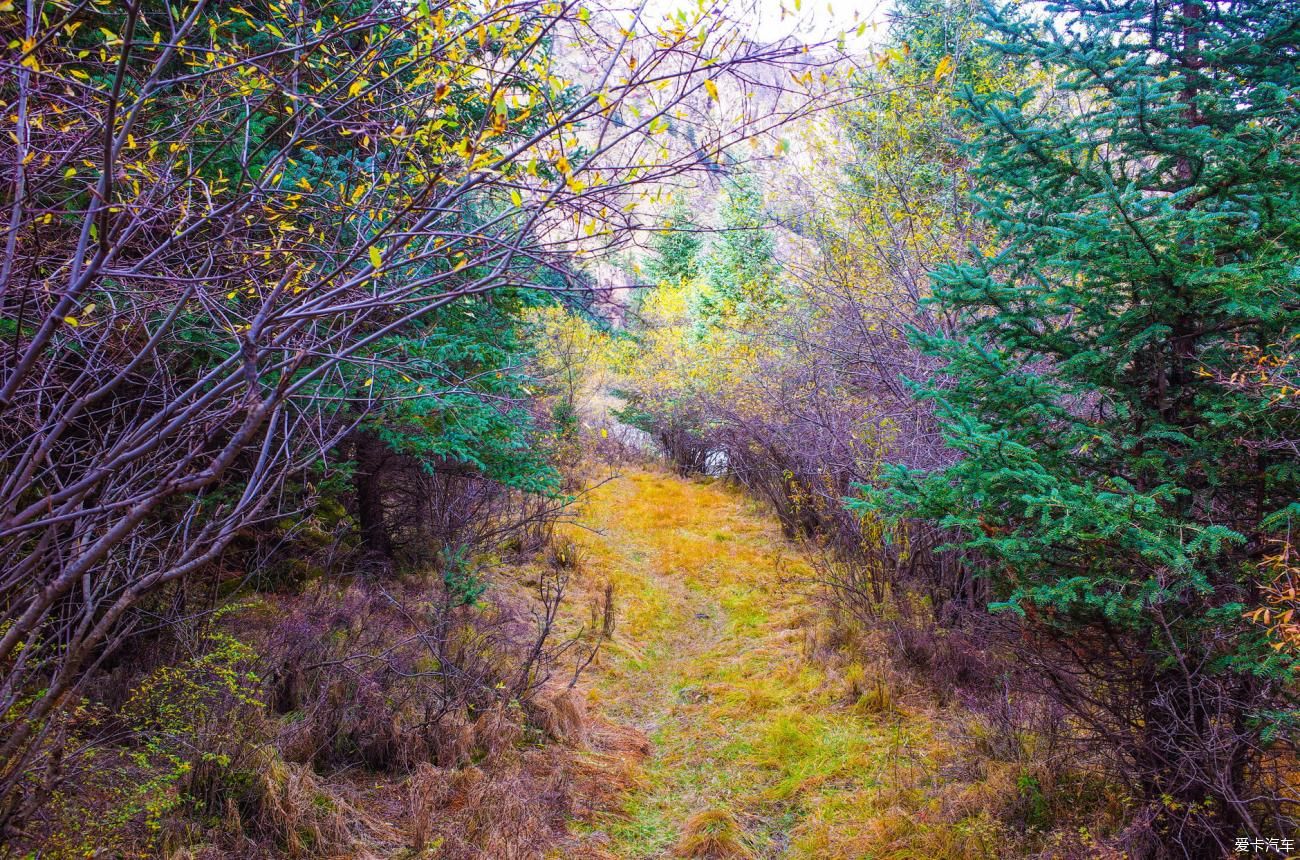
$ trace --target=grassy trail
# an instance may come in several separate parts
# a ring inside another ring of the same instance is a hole
[[[608,854],[620,858],[696,857],[815,858],[880,856],[869,847],[887,845],[903,834],[880,831],[921,824],[912,815],[881,815],[898,809],[899,798],[882,795],[882,784],[898,785],[900,752],[928,738],[925,721],[873,715],[854,702],[857,689],[845,680],[853,671],[829,673],[804,655],[809,606],[780,580],[805,570],[795,550],[782,540],[778,524],[743,497],[719,485],[688,481],[663,473],[632,471],[596,490],[571,538],[582,548],[584,566],[595,581],[613,580],[620,619],[614,642],[587,677],[591,709],[645,732],[654,746],[618,817],[587,823]]]

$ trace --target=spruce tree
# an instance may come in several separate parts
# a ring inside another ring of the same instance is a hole
[[[932,404],[959,461],[932,474],[894,468],[863,503],[896,516],[923,517],[943,524],[988,580],[998,610],[1017,615],[1022,653],[1129,784],[1139,803],[1129,835],[1147,839],[1147,855],[1212,857],[1233,851],[1235,837],[1290,835],[1291,822],[1265,767],[1268,745],[1289,743],[1295,666],[1244,614],[1259,601],[1260,568],[1274,538],[1300,524],[1300,465],[1284,440],[1296,438],[1300,411],[1272,409],[1250,388],[1230,384],[1246,352],[1292,341],[1300,327],[1300,5],[1293,0],[1243,2],[1102,0],[1060,3],[1033,17],[1005,9],[989,13],[998,51],[1036,65],[1053,88],[1014,94],[964,92],[965,114],[980,130],[968,151],[976,166],[977,202],[997,241],[969,264],[951,264],[934,275],[933,301],[962,321],[957,337],[916,335],[923,349],[945,361],[945,373],[916,390]]]
[[[698,227],[693,220],[686,204],[678,199],[665,213],[658,230],[651,236],[646,271],[652,284],[656,285],[663,284],[678,285],[684,281],[691,281],[698,275],[700,253],[702,244]]]
[[[715,325],[727,320],[745,320],[760,312],[771,310],[779,303],[780,295],[777,279],[776,245],[771,219],[765,208],[763,190],[758,177],[748,173],[738,173],[724,181],[717,214],[719,232],[709,247],[701,267],[702,281],[696,311],[701,320]]]

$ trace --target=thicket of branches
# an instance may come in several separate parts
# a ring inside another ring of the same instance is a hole
[[[38,837],[47,801],[61,786],[89,726],[86,695],[98,674],[130,662],[131,646],[213,606],[215,597],[280,565],[301,580],[304,558],[329,559],[352,530],[379,565],[425,562],[438,551],[553,518],[560,488],[545,446],[551,418],[531,404],[523,330],[529,309],[587,290],[573,262],[625,242],[637,197],[807,105],[725,117],[713,110],[716,81],[745,78],[755,66],[809,61],[794,49],[755,47],[718,8],[651,23],[634,13],[547,2],[340,0],[228,3],[83,0],[28,0],[0,5],[0,37],[11,46],[0,63],[0,98],[10,125],[0,144],[5,174],[0,259],[0,555],[0,838]],[[689,118],[699,127],[695,152],[663,146],[666,124]]]

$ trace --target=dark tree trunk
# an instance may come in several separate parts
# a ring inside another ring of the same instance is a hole
[[[392,540],[387,528],[383,502],[383,469],[389,457],[389,451],[382,441],[371,434],[359,432],[354,435],[355,460],[357,464],[354,476],[357,518],[363,547],[370,556],[389,563],[393,557]]]

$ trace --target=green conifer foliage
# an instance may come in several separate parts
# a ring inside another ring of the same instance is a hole
[[[729,316],[745,319],[751,315],[774,307],[781,300],[777,280],[776,245],[771,219],[765,208],[762,186],[753,174],[739,173],[725,181],[718,211],[719,232],[709,248],[702,266],[703,283],[697,310],[702,319],[715,324]]]
[[[665,213],[658,230],[650,238],[650,253],[646,265],[646,271],[652,283],[674,285],[694,279],[698,273],[700,252],[702,244],[698,231],[699,227],[694,221],[686,204],[678,199]]]
[[[991,16],[999,51],[1038,64],[1056,80],[1056,93],[965,93],[965,115],[981,130],[970,148],[983,220],[996,232],[995,250],[973,263],[944,267],[934,277],[935,302],[963,322],[957,337],[917,336],[924,349],[946,361],[946,375],[918,392],[932,403],[960,460],[945,471],[925,474],[896,468],[862,503],[898,516],[926,517],[952,529],[987,578],[1000,608],[1019,614],[1028,653],[1047,671],[1048,687],[1102,743],[1146,806],[1150,832],[1171,856],[1220,856],[1237,836],[1279,834],[1287,819],[1263,766],[1265,746],[1289,738],[1294,667],[1242,613],[1257,602],[1259,566],[1271,539],[1300,520],[1300,465],[1284,440],[1297,438],[1298,411],[1271,409],[1257,393],[1223,382],[1241,369],[1241,351],[1289,342],[1300,328],[1300,10],[1294,0],[1153,2],[1058,3],[1037,20],[1004,10]]]

